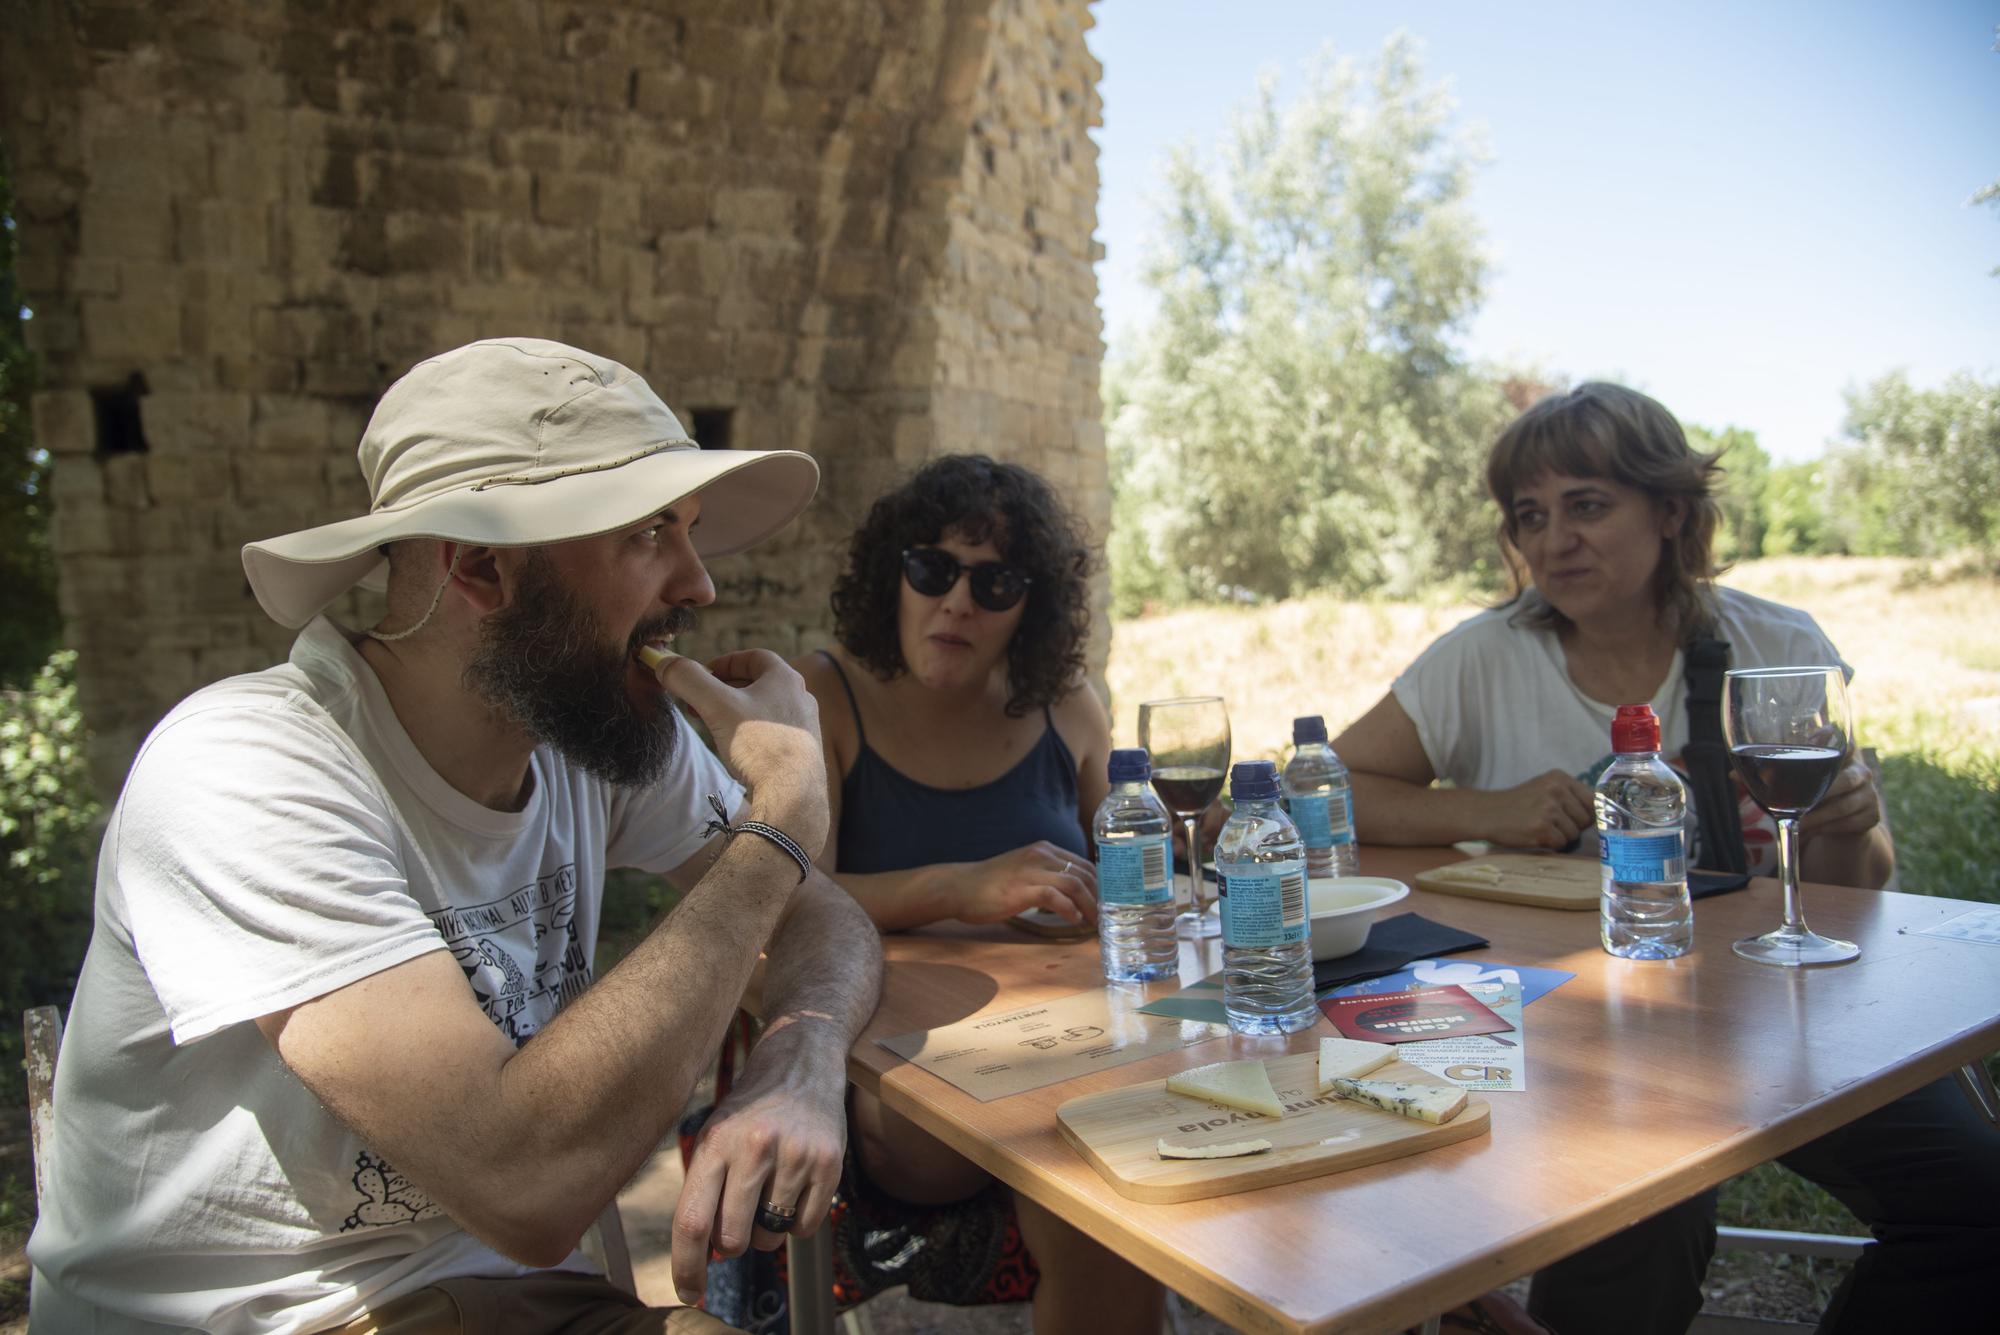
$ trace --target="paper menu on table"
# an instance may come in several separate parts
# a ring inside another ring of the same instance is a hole
[[[1405,1043],[1396,1046],[1397,1057],[1467,1089],[1486,1092],[1521,1091],[1527,1089],[1525,1040],[1521,1015],[1521,986],[1517,981],[1458,984],[1513,1027],[1508,1031]]]
[[[997,1014],[975,1016],[944,1027],[878,1040],[879,1044],[944,1079],[983,1102],[1212,1040],[1227,1029],[1196,1021],[1148,1016],[1138,1012],[1139,999],[1099,988]]]

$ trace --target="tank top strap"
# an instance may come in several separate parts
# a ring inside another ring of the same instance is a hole
[[[862,748],[866,748],[865,730],[859,705],[848,678],[838,662],[829,651],[822,649],[817,651],[834,670],[849,701],[856,725],[859,744]]]

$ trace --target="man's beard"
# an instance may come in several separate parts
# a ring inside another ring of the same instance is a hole
[[[512,602],[483,620],[479,644],[463,675],[467,687],[579,768],[611,784],[636,788],[658,780],[675,754],[679,732],[666,698],[649,711],[634,703],[628,682],[632,655],[642,643],[693,630],[695,614],[681,607],[640,624],[625,647],[613,646],[599,619],[570,593],[545,555],[539,551],[529,554]]]

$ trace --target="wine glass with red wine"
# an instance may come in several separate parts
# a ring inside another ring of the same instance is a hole
[[[1859,956],[1856,944],[1822,936],[1808,929],[1801,911],[1798,884],[1799,820],[1822,800],[1851,755],[1852,726],[1842,668],[1813,666],[1730,670],[1725,677],[1722,723],[1736,771],[1756,803],[1777,820],[1784,920],[1774,932],[1734,942],[1735,953],[1753,961],[1791,967],[1840,962]]]
[[[1151,756],[1153,785],[1163,804],[1186,825],[1189,872],[1189,909],[1180,916],[1182,934],[1195,938],[1220,935],[1219,919],[1207,910],[1201,891],[1203,875],[1199,844],[1200,815],[1219,797],[1230,761],[1231,731],[1224,701],[1220,696],[1198,696],[1143,702],[1138,709],[1138,740]]]

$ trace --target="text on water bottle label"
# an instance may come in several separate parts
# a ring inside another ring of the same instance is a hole
[[[1222,927],[1226,946],[1258,948],[1303,943],[1307,938],[1306,877],[1303,858],[1279,862],[1218,865]]]
[[[1098,844],[1099,899],[1102,903],[1129,905],[1157,904],[1167,902],[1172,896],[1170,877],[1170,836],[1162,834],[1118,841],[1105,840]]]
[[[1685,879],[1685,835],[1679,831],[1643,834],[1602,831],[1600,835],[1600,863],[1609,869],[1614,880],[1622,882],[1651,883],[1679,881]]]

